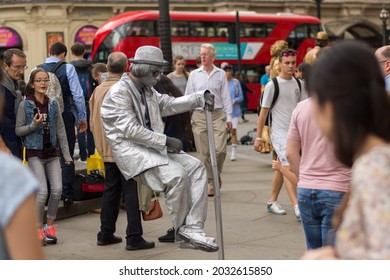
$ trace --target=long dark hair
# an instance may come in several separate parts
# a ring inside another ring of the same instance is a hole
[[[42,68],[36,68],[31,72],[28,83],[26,84],[25,91],[25,95],[28,96],[32,94],[34,94],[34,89],[33,85],[35,77],[37,73],[42,72],[46,73],[49,79],[49,77],[48,72]]]
[[[373,134],[385,140],[390,142],[390,100],[385,90],[384,78],[376,58],[372,49],[364,43],[356,41],[342,41],[323,52],[314,65],[307,79],[307,87],[312,96],[316,97],[318,103],[321,108],[327,101],[333,105],[333,129],[332,140],[335,146],[335,153],[338,159],[350,168],[358,151],[362,146],[368,134]]]
[[[181,139],[185,138],[188,143],[184,143],[187,147],[183,147],[185,151],[192,150],[192,141],[193,137],[192,132],[190,120],[190,116],[189,112],[179,114],[164,118],[164,121],[172,123],[166,123],[166,128],[165,133],[169,136],[173,137],[177,137],[180,135]],[[162,94],[166,94],[172,96],[176,98],[183,95],[180,90],[176,87],[170,79],[164,75],[161,75],[159,82],[154,86],[155,90]],[[172,131],[168,131],[170,127],[171,129],[173,124],[174,130],[172,135]]]
[[[160,93],[169,95],[177,98],[178,97],[183,96],[183,95],[180,91],[168,77],[164,75],[161,75],[160,79],[156,85],[154,86],[153,87]]]

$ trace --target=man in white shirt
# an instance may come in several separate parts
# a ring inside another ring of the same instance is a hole
[[[227,130],[232,129],[232,104],[227,83],[225,72],[213,64],[216,54],[216,48],[211,44],[202,44],[200,54],[202,66],[190,73],[185,93],[187,95],[197,91],[209,90],[215,97],[214,110],[212,114],[218,171],[220,186],[221,180],[220,176],[226,156],[227,144]],[[192,115],[192,127],[196,149],[199,154],[202,161],[206,166],[208,177],[208,196],[214,196],[214,190],[212,181],[212,174],[208,142],[207,127],[205,113],[202,109],[196,109]]]
[[[290,122],[292,113],[298,102],[306,98],[306,94],[302,92],[297,80],[293,78],[296,68],[296,62],[297,52],[291,49],[287,49],[282,51],[279,57],[280,73],[277,79],[279,87],[279,96],[272,107],[275,88],[273,81],[268,82],[264,91],[264,97],[261,105],[261,109],[257,123],[256,139],[254,143],[254,150],[260,152],[262,148],[263,144],[261,137],[267,115],[271,111],[272,115],[271,132],[271,141],[280,161],[283,166],[290,167],[286,157],[287,137]],[[267,204],[268,212],[285,216],[286,212],[277,201],[281,187],[273,187],[270,198]],[[297,191],[296,186],[291,183],[288,179],[284,177],[284,182],[290,199],[294,207],[294,212],[297,218],[300,218],[300,215],[297,202]]]

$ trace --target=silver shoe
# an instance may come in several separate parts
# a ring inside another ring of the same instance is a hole
[[[215,238],[209,237],[202,231],[192,231],[191,233],[191,229],[181,228],[180,228],[178,232],[178,236],[186,242],[192,245],[197,249],[208,252],[215,252],[219,250],[218,246],[215,242]]]

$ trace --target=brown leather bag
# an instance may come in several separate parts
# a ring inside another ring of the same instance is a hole
[[[149,206],[149,210],[145,213],[146,212],[142,212],[142,216],[144,221],[148,221],[157,219],[163,216],[163,214],[160,203],[155,193],[154,194],[155,197],[151,199]]]
[[[261,137],[263,142],[263,146],[261,151],[259,152],[262,153],[269,153],[273,151],[273,147],[271,143],[269,127],[265,125],[263,128],[262,133],[262,137]]]

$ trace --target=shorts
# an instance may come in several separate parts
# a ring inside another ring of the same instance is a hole
[[[233,117],[232,120],[232,127],[233,129],[237,129],[238,125],[239,117]]]
[[[277,155],[279,160],[283,166],[289,166],[288,160],[287,160],[286,156],[287,138],[285,137],[272,137],[271,135],[271,141],[274,149]]]

